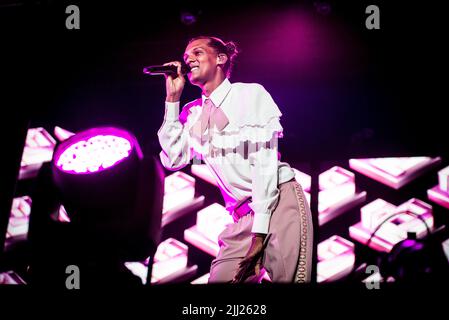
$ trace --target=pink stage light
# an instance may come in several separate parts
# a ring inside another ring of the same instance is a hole
[[[349,162],[351,168],[375,180],[393,188],[398,189],[441,162],[441,158],[439,157],[434,158],[426,157],[388,157],[386,158],[356,159],[350,159]]]
[[[407,212],[420,215],[431,231],[434,227],[434,223],[432,206],[415,198],[413,198],[397,207],[381,199],[378,199],[361,208],[361,221],[349,228],[350,236],[363,244],[367,243],[371,235],[382,222],[397,213],[403,212],[402,214],[398,214],[383,224],[372,239],[369,245],[372,248],[379,251],[389,252],[395,244],[407,238],[407,233],[412,232],[416,234],[418,238],[424,237],[427,233],[426,227],[420,219],[406,213]]]
[[[317,245],[318,246],[317,282],[335,281],[345,276],[351,272],[355,263],[354,244],[351,242],[339,236],[335,235]]]
[[[56,160],[56,164],[59,169],[68,173],[81,174],[86,174],[93,173],[104,170],[115,165],[130,155],[132,147],[131,141],[122,136],[109,134],[109,135],[98,134],[90,137],[81,137],[77,142],[76,140],[59,154]]]

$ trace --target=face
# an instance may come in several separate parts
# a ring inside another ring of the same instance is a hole
[[[209,39],[199,39],[193,41],[188,45],[186,49],[183,57],[184,61],[192,70],[188,73],[188,77],[191,83],[195,85],[200,85],[205,83],[215,78],[215,74],[217,71],[217,64],[219,63],[219,59],[215,49],[208,45]]]

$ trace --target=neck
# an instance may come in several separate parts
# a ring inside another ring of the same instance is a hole
[[[221,73],[217,73],[214,79],[210,81],[208,81],[202,85],[201,84],[202,93],[207,97],[209,97],[214,90],[227,78],[222,74]]]

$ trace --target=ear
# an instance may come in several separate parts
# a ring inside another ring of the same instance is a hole
[[[228,60],[228,58],[226,54],[222,53],[221,53],[217,55],[217,64],[222,65],[224,66]]]

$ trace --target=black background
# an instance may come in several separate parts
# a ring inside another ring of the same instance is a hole
[[[223,3],[183,1],[167,3],[86,1],[77,2],[29,1],[22,5],[1,7],[3,66],[3,75],[13,96],[2,103],[4,112],[14,111],[19,118],[29,118],[32,126],[45,126],[50,132],[56,124],[73,131],[104,124],[121,125],[135,133],[145,150],[154,153],[159,149],[155,134],[162,121],[165,92],[163,77],[149,77],[141,73],[142,66],[180,59],[188,39],[198,34],[211,34],[239,43],[241,50],[231,80],[261,83],[271,93],[284,115],[282,119],[285,135],[281,149],[287,161],[344,158],[357,155],[434,154],[445,152],[444,112],[445,54],[442,44],[444,13],[437,5],[415,5],[406,1],[378,2],[381,18],[381,30],[366,30],[365,25],[365,8],[371,2],[357,1],[327,1],[331,9],[327,15],[316,10],[318,1]],[[67,4],[79,4],[81,30],[66,30],[65,24]],[[197,22],[191,26],[183,24],[179,16],[185,11],[197,13]],[[185,90],[182,103],[196,98],[200,93],[198,88],[188,85]]]

